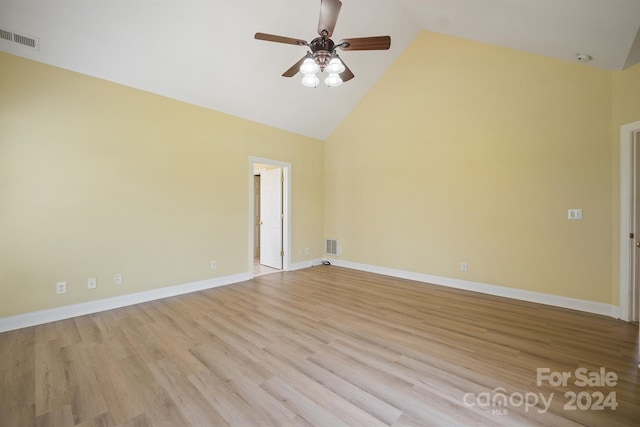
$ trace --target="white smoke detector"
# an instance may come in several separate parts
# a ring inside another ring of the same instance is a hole
[[[586,54],[578,54],[577,53],[576,58],[579,62],[588,62],[592,60],[592,58],[590,55]]]

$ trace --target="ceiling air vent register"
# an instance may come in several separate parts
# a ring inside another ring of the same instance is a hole
[[[4,28],[0,28],[0,40],[3,40],[21,45],[35,50],[39,50],[39,40],[38,38],[15,32],[9,30]]]

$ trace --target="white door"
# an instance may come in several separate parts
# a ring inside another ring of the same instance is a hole
[[[637,321],[639,317],[640,297],[640,197],[640,121],[620,126],[620,278],[620,319],[627,321]]]
[[[260,189],[260,175],[253,176],[254,180],[254,256],[255,258],[259,258],[260,254]]]
[[[635,322],[640,321],[640,130],[634,132],[632,143],[633,163],[633,198],[632,202],[633,214],[633,229],[635,240],[635,248],[631,263],[632,273],[632,279],[630,297],[631,301],[629,311],[629,320]],[[638,341],[638,349],[640,352],[640,338]],[[639,330],[639,339],[640,337],[640,328]],[[637,367],[640,368],[640,363]]]
[[[633,198],[632,202],[633,214],[633,231],[636,243],[633,257],[632,258],[632,284],[630,294],[630,312],[629,321],[638,321],[640,316],[640,247],[640,131],[636,131],[633,137],[633,154],[634,158],[633,169]]]
[[[261,221],[260,234],[260,263],[267,266],[278,269],[282,269],[282,247],[283,214],[282,191],[282,169],[279,168],[261,171],[260,188],[260,217]]]

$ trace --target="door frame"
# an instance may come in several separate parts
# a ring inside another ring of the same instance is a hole
[[[284,216],[283,221],[283,266],[282,271],[290,271],[291,259],[291,163],[278,160],[269,159],[250,155],[249,160],[249,242],[248,240],[249,254],[248,261],[250,277],[254,277],[253,263],[254,245],[254,216],[255,212],[254,199],[254,164],[264,164],[276,166],[282,168],[283,178],[283,212]]]
[[[640,121],[621,126],[620,131],[620,280],[619,284],[620,296],[620,319],[627,321],[636,321],[634,308],[638,301],[639,293],[635,286],[634,274],[640,274],[640,271],[634,272],[635,240],[630,238],[630,233],[640,234],[640,230],[634,230],[634,175],[640,172],[640,165],[635,165],[634,144],[640,145],[640,141],[635,141],[634,136],[636,132],[640,132]],[[636,266],[636,270],[640,270],[640,266]],[[640,206],[640,201],[635,202]]]

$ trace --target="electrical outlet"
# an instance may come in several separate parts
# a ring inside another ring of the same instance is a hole
[[[213,270],[217,268],[217,261],[213,260],[212,260],[210,264],[211,269]]]
[[[93,277],[92,278],[88,278],[87,285],[88,289],[95,289],[97,286],[97,278]]]
[[[305,251],[305,255],[309,255],[310,253],[310,248],[306,248]]]
[[[117,285],[122,285],[122,274],[115,274],[114,277],[114,284]]]
[[[461,265],[461,270],[466,272],[467,270],[468,272],[468,266],[467,262],[462,262]]]
[[[581,220],[582,218],[582,209],[568,209],[568,219],[573,220]]]
[[[56,285],[56,294],[62,294],[66,293],[66,281],[62,281],[64,282],[57,282]]]

